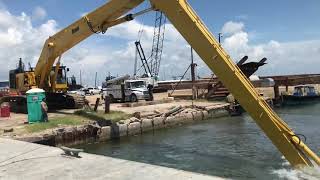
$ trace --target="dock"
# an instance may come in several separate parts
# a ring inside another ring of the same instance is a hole
[[[148,164],[109,157],[84,153],[80,153],[80,158],[68,156],[63,154],[63,150],[59,148],[8,139],[0,138],[0,180],[16,180],[20,179],[29,180],[40,180],[44,179],[49,180],[57,180],[61,179],[66,180],[72,179],[81,180],[110,179],[115,180],[122,179],[139,180],[158,179],[156,180],[179,179],[184,180],[189,179],[206,180],[221,179],[223,178],[216,177],[170,168]]]

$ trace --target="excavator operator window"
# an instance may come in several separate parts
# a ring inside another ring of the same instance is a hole
[[[56,80],[57,84],[65,84],[66,82],[66,73],[64,68],[60,68],[58,71],[57,78]]]

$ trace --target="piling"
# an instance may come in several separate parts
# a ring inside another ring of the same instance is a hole
[[[100,98],[97,98],[96,101],[94,108],[95,113],[96,112],[100,101]]]
[[[111,101],[110,103],[111,100],[109,96],[106,96],[105,99],[105,112],[106,114],[110,112],[110,105]]]

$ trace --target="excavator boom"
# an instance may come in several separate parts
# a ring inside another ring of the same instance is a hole
[[[220,45],[188,3],[184,0],[150,0],[154,10],[159,10],[163,12],[175,27],[209,67],[214,72],[233,95],[254,120],[272,142],[284,156],[294,167],[303,166],[313,166],[313,162],[320,166],[320,160],[318,156],[309,149],[289,127],[270,107],[256,91],[251,83],[234,63],[229,56]],[[131,19],[130,16],[121,17],[130,10],[134,8],[145,0],[111,0],[101,7],[87,15],[48,39],[45,44],[35,71],[36,76],[39,77],[40,88],[44,86],[48,75],[55,60],[58,57],[63,53],[91,35],[98,31],[104,32],[107,28],[121,23]]]

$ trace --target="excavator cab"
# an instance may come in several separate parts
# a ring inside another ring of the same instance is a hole
[[[69,70],[70,69],[65,67],[67,66],[59,66],[57,70],[56,71],[56,66],[53,66],[52,69],[52,76],[50,78],[52,79],[51,83],[51,87],[49,91],[58,92],[66,92],[68,89],[67,77],[67,73]]]

